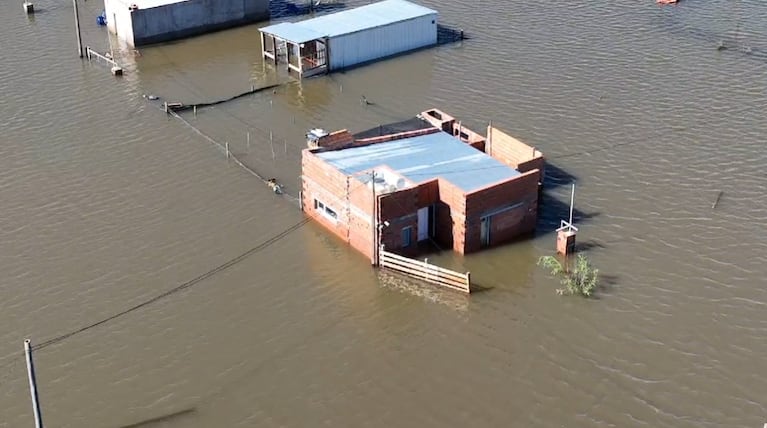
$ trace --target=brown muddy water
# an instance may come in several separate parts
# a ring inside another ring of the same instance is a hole
[[[183,116],[217,141],[229,141],[234,152],[261,175],[278,177],[295,195],[304,133],[310,127],[362,129],[408,117],[436,105],[481,130],[488,120],[545,151],[551,165],[536,237],[469,257],[437,256],[438,263],[467,269],[486,291],[465,297],[375,273],[366,260],[311,223],[279,236],[303,217],[290,200],[276,196],[200,136],[140,96],[148,93],[183,102],[211,101],[287,78],[260,60],[256,25],[131,52],[113,44],[127,74],[117,80],[102,66],[77,59],[71,3],[38,0],[39,13],[29,20],[14,0],[0,6],[0,428],[33,425],[22,348],[25,336],[37,343],[78,331],[36,351],[43,421],[54,427],[445,427],[761,427],[767,420],[767,116],[767,4],[759,0],[689,0],[676,7],[658,8],[652,0],[621,2],[484,0],[473,2],[421,1],[440,10],[443,22],[465,28],[471,39],[280,88]],[[556,296],[556,282],[533,264],[554,249],[553,227],[566,212],[570,181],[577,180],[576,211],[580,242],[602,273],[605,287],[594,300]],[[102,6],[88,0],[81,8],[85,42],[102,51],[109,47],[107,33],[94,22]],[[255,248],[249,256],[159,299],[151,300]],[[77,331],[148,301],[146,305],[88,329]],[[376,105],[361,106],[362,95]]]

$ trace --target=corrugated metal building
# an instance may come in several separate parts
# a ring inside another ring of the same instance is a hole
[[[403,0],[387,0],[380,2],[296,23],[283,23],[261,28],[263,55],[276,63],[285,62],[289,69],[304,77],[340,69],[432,45],[437,44],[437,11]]]

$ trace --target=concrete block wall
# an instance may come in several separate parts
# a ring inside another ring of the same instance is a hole
[[[454,248],[454,243],[453,239],[454,227],[451,207],[447,204],[441,201],[436,203],[435,210],[435,240],[442,248]]]
[[[539,172],[539,182],[542,184],[545,165],[545,160],[542,152],[491,126],[488,126],[487,139],[489,150],[488,154],[502,162],[514,168],[523,173],[537,169]]]
[[[464,253],[465,235],[465,225],[466,199],[465,194],[462,190],[445,180],[439,178],[439,197],[441,204],[438,205],[436,215],[436,227],[435,234],[438,240],[437,242],[444,245],[451,244],[455,252]]]
[[[485,153],[485,148],[486,136],[479,134],[457,122],[458,123],[454,123],[452,133],[455,137],[477,149]]]
[[[437,128],[428,128],[423,129],[393,134],[361,139],[354,139],[353,135],[346,129],[333,132],[326,136],[317,140],[317,147],[327,150],[337,150],[356,147],[359,147],[391,141],[439,132]]]
[[[417,223],[418,195],[419,191],[418,187],[414,187],[383,195],[379,198],[380,220],[382,224],[386,220],[390,225],[381,229],[381,242],[388,251],[396,252],[400,254],[408,254],[403,251],[402,230],[406,227],[412,227],[412,246],[415,246],[417,235]]]
[[[360,146],[381,143],[392,141],[405,138],[409,138],[439,132],[440,129],[432,128],[419,129],[421,130],[408,131],[387,135],[356,140],[355,139],[354,146]]]
[[[306,212],[356,249],[371,258],[373,252],[373,244],[377,234],[374,226],[373,211],[376,205],[381,223],[388,220],[389,226],[381,229],[381,241],[387,249],[407,255],[416,248],[402,248],[402,229],[409,226],[413,228],[413,243],[418,239],[417,212],[419,208],[435,205],[434,239],[443,247],[452,247],[456,252],[467,253],[481,250],[481,218],[490,216],[490,246],[498,245],[535,230],[537,216],[539,188],[545,161],[541,152],[494,128],[488,127],[487,138],[457,124],[452,116],[434,109],[421,114],[435,127],[421,130],[357,140],[346,130],[338,131],[328,136],[319,150],[338,149],[385,142],[444,130],[455,135],[479,150],[488,149],[495,158],[520,171],[521,175],[467,194],[447,181],[439,179],[395,192],[374,196],[372,189],[355,177],[348,177],[316,156],[312,150],[305,150],[302,162],[303,179],[302,199]],[[335,221],[313,208],[315,197],[336,209],[333,203],[345,208]]]
[[[366,186],[352,177],[348,177],[307,149],[302,152],[302,186],[301,201],[305,214],[321,224],[341,239],[368,257],[372,257],[373,252],[372,201],[372,191]],[[321,201],[338,214],[336,219],[329,218],[322,210],[315,209],[314,199]]]
[[[429,110],[422,112],[419,116],[430,123],[435,127],[445,132],[452,134],[454,129],[455,119],[454,117],[438,109],[434,108]]]
[[[407,255],[415,250],[418,233],[417,211],[421,208],[431,206],[439,201],[438,184],[437,179],[414,187],[379,196],[379,216],[381,223],[388,220],[389,226],[382,229],[381,241],[388,250]],[[402,229],[408,226],[412,227],[412,240],[413,245],[409,248],[403,248]]]
[[[343,148],[348,146],[354,142],[354,137],[348,130],[344,129],[342,130],[338,130],[318,139],[317,146],[323,148],[327,149],[332,150]]]
[[[511,179],[476,191],[466,195],[466,215],[464,253],[473,252],[481,249],[481,217],[492,214],[490,222],[491,227],[490,240],[490,246],[501,244],[521,235],[533,232],[536,224],[538,203],[538,184],[539,170],[533,170]]]

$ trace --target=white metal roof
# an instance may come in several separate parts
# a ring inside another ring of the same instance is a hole
[[[302,43],[324,37],[333,37],[353,33],[367,29],[374,28],[425,16],[439,14],[435,10],[427,8],[405,0],[386,0],[380,2],[311,19],[294,23],[283,23],[261,28],[262,32],[271,34],[282,39],[297,43]]]

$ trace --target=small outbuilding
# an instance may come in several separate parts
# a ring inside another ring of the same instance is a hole
[[[536,227],[539,189],[542,184],[545,160],[540,151],[491,126],[484,136],[467,129],[446,113],[433,109],[422,113],[414,120],[380,127],[354,135],[345,130],[329,133],[314,130],[307,135],[309,146],[302,154],[302,207],[306,213],[353,247],[369,257],[376,264],[380,248],[405,254],[417,252],[421,243],[435,243],[442,248],[451,248],[460,253],[474,252],[486,247],[498,245],[533,231]]]
[[[403,0],[387,0],[299,22],[286,22],[261,28],[262,55],[275,63],[286,63],[288,70],[305,77],[341,69],[437,44],[437,11]]]
[[[103,0],[108,30],[133,47],[178,39],[269,19],[269,0]]]

